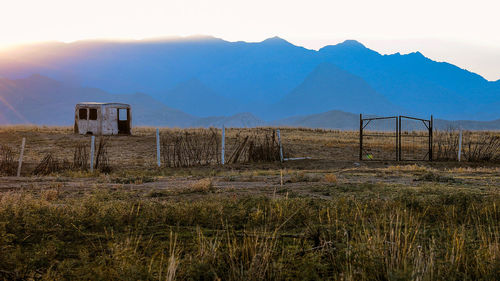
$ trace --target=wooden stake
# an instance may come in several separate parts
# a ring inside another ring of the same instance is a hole
[[[282,188],[283,186],[283,171],[281,168],[280,173],[280,184]]]
[[[222,129],[222,140],[221,144],[222,142],[221,157],[221,162],[223,166],[225,163],[225,127],[223,124]]]
[[[462,131],[460,128],[459,135],[459,142],[458,157],[458,162],[462,161],[461,160],[462,143]]]
[[[24,152],[25,147],[25,143],[26,139],[24,138],[23,137],[22,142],[20,154],[19,160],[17,173],[17,177],[20,177],[21,173],[22,164]]]
[[[157,128],[156,131],[156,142],[157,158],[157,165],[159,169],[161,167],[161,163],[160,156],[161,156],[160,151],[160,141],[159,128]]]
[[[280,153],[280,161],[282,164],[284,160],[283,155],[282,143],[281,140],[280,131],[281,130],[277,129],[277,133],[279,145]]]
[[[280,185],[282,189],[283,187],[283,171],[281,168],[280,173]],[[273,199],[277,198],[276,197],[276,187],[275,185],[273,195]]]

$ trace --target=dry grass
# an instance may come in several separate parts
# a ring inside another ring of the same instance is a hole
[[[330,183],[337,183],[337,176],[334,174],[325,174],[324,179],[325,182]]]
[[[211,192],[215,190],[213,182],[214,181],[210,178],[203,178],[205,179],[201,179],[195,182],[191,185],[189,190],[192,192],[199,192],[206,193]]]
[[[395,193],[390,186],[378,186],[381,198],[369,196],[354,190],[357,186],[352,186],[353,192],[346,196],[341,196],[341,186],[326,200],[313,200],[309,198],[268,199],[260,197],[231,198],[210,194],[188,202],[174,198],[161,201],[140,197],[131,192],[95,190],[75,199],[61,197],[56,190],[48,190],[39,195],[31,192],[13,192],[0,194],[0,278],[10,279],[75,280],[101,279],[154,280],[288,280],[292,279],[313,280],[496,280],[500,253],[500,234],[498,199],[481,195],[474,191],[449,193],[448,189],[434,186],[421,189],[401,188]]]
[[[41,193],[41,197],[43,200],[50,201],[54,201],[60,198],[60,193],[59,189],[46,189],[48,190],[43,190]]]
[[[402,173],[409,172],[426,172],[433,171],[433,169],[425,166],[423,165],[415,164],[411,164],[413,165],[393,165],[388,167],[384,169],[384,171],[391,172],[404,172]]]
[[[135,128],[134,136],[110,138],[107,148],[109,162],[114,168],[110,174],[94,173],[79,169],[53,173],[49,176],[17,178],[0,177],[0,279],[17,280],[251,280],[497,280],[500,260],[500,181],[498,165],[487,163],[472,164],[426,163],[393,165],[382,162],[357,162],[357,132],[287,128],[281,130],[284,144],[296,156],[312,156],[314,160],[216,166],[155,169],[155,128]],[[59,159],[77,159],[88,164],[82,156],[88,152],[75,152],[75,144],[90,144],[88,137],[72,135],[68,128],[23,128],[0,128],[0,143],[16,149],[21,137],[27,137],[26,170],[33,169],[49,152]],[[228,129],[228,139],[235,138],[240,130]],[[164,129],[163,131],[182,132],[178,129]]]

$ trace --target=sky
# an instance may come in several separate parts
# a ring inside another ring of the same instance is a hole
[[[249,1],[229,0],[71,0],[0,0],[0,49],[33,42],[50,41],[70,42],[87,39],[139,39],[176,36],[209,35],[231,41],[257,42],[273,36],[279,36],[294,44],[317,50],[325,45],[338,43],[348,39],[354,39],[383,54],[404,53],[419,51],[431,59],[449,62],[479,74],[491,81],[500,79],[500,0],[421,0],[417,1],[403,0],[302,0],[253,0]]]

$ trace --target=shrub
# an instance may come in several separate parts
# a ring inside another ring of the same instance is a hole
[[[211,192],[215,190],[212,179],[210,178],[203,178],[205,179],[201,179],[193,183],[190,188],[190,191],[195,192],[199,192],[206,193]]]
[[[324,179],[325,182],[332,183],[337,183],[337,176],[334,174],[325,174]]]
[[[9,147],[5,145],[1,145],[0,148],[0,174],[11,176],[16,174],[16,169],[15,156],[13,150]]]

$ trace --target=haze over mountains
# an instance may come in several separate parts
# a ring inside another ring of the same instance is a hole
[[[367,48],[357,41],[350,40],[315,51],[296,46],[276,37],[258,43],[230,42],[210,37],[191,37],[177,40],[116,42],[108,41],[86,41],[71,43],[48,43],[26,46],[0,53],[0,98],[9,103],[11,108],[0,102],[0,123],[72,124],[74,104],[79,101],[119,101],[133,104],[134,123],[142,125],[207,126],[230,122],[235,125],[250,126],[296,121],[305,116],[317,117],[326,112],[337,110],[345,112],[382,115],[403,114],[427,117],[431,114],[442,119],[492,120],[500,117],[500,81],[490,82],[478,75],[450,64],[432,61],[420,53],[383,55]]]

